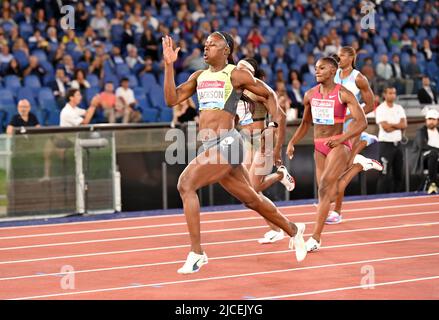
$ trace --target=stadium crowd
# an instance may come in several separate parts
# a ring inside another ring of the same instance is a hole
[[[208,1],[204,0],[172,1],[119,0],[105,1],[5,0],[1,2],[0,27],[0,108],[3,132],[17,112],[17,102],[27,99],[40,125],[59,125],[60,111],[65,106],[68,89],[79,89],[82,96],[80,107],[87,109],[94,96],[99,95],[99,106],[93,116],[92,122],[177,122],[181,118],[187,120],[196,117],[197,97],[177,109],[178,115],[166,106],[163,96],[163,66],[161,60],[161,37],[169,34],[181,49],[176,65],[176,82],[181,83],[194,71],[205,67],[202,55],[204,41],[211,32],[221,30],[229,32],[236,42],[235,61],[245,57],[254,57],[265,72],[266,80],[291,108],[290,119],[301,116],[303,92],[315,85],[315,62],[318,58],[337,52],[341,46],[350,45],[358,52],[356,67],[367,77],[377,97],[389,83],[397,87],[397,94],[418,94],[421,103],[437,102],[437,86],[439,82],[439,1],[383,1],[375,6],[375,29],[362,29],[362,8],[368,4],[363,1],[331,1],[305,0],[287,1],[267,0],[263,1],[233,0]],[[62,29],[59,3],[74,6],[74,29]]]

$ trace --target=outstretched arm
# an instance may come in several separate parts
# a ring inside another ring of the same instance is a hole
[[[353,120],[353,124],[349,126],[347,131],[342,134],[338,139],[334,140],[328,140],[327,145],[332,148],[350,139],[355,136],[359,136],[367,127],[367,121],[363,110],[360,106],[354,95],[349,91],[346,88],[342,87],[340,93],[341,102],[346,103],[352,115]]]
[[[187,81],[176,87],[174,77],[174,69],[173,65],[177,58],[180,48],[173,49],[173,42],[171,37],[166,36],[162,38],[163,51],[164,67],[164,97],[166,102],[168,106],[172,106],[176,105],[181,102],[193,95],[196,90],[197,79],[202,70],[197,71],[192,74]]]

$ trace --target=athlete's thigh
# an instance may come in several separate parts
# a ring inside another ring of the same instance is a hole
[[[201,153],[191,161],[181,174],[179,178],[179,182],[188,184],[196,189],[218,182],[222,178],[229,172],[232,170],[232,166],[229,164],[219,162],[220,156],[217,147],[213,147]]]
[[[347,167],[347,161],[350,154],[350,150],[344,145],[339,145],[331,150],[327,157],[324,169],[321,176],[322,181],[324,180],[328,182],[334,182],[338,180],[345,171]]]
[[[248,181],[246,177],[247,173],[244,167],[242,165],[236,167],[220,180],[219,183],[224,189],[239,200],[244,203],[248,203],[257,200],[258,196],[256,192],[251,186]]]
[[[326,158],[323,154],[316,150],[314,152],[315,165],[316,173],[316,178],[317,186],[319,186],[320,180],[325,167]]]

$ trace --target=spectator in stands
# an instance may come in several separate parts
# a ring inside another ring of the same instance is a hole
[[[17,23],[16,23],[11,15],[11,11],[9,10],[3,10],[2,13],[2,15],[0,19],[0,25],[5,25],[3,24],[8,23],[14,26],[17,26]]]
[[[103,39],[107,39],[109,35],[109,32],[110,26],[107,19],[104,14],[104,12],[102,8],[97,8],[94,16],[90,21],[90,25],[97,34],[99,38]]]
[[[400,94],[404,93],[405,94],[409,94],[412,92],[414,83],[413,80],[405,77],[404,70],[401,65],[400,63],[400,59],[398,54],[393,54],[392,57],[392,62],[391,66],[392,70],[392,80],[395,85],[397,89],[397,93]]]
[[[150,56],[154,61],[158,61],[159,57],[159,52],[158,50],[159,46],[159,42],[155,37],[151,28],[146,28],[141,38],[140,46],[144,49],[145,56]]]
[[[76,35],[75,31],[72,29],[68,29],[66,33],[62,38],[62,43],[66,44],[66,45],[70,43],[72,44],[79,45],[79,39]]]
[[[404,32],[402,35],[401,44],[401,48],[402,50],[407,49],[411,48],[412,42],[407,34],[407,33]]]
[[[333,54],[337,54],[341,48],[341,40],[338,36],[334,41],[330,43],[325,46],[324,54],[325,56],[329,56]]]
[[[195,48],[192,52],[185,60],[183,63],[183,67],[186,68],[189,72],[193,72],[199,70],[205,69],[207,65],[206,65],[204,60],[202,51],[198,48]]]
[[[293,44],[298,44],[298,37],[295,32],[291,29],[288,29],[287,33],[286,34],[283,39],[283,43],[285,47],[287,47]]]
[[[46,72],[43,67],[40,66],[39,61],[37,56],[33,56],[33,55],[29,57],[29,65],[23,72],[23,76],[25,77],[29,75],[34,75],[39,77],[39,78],[41,82],[42,78],[46,73]]]
[[[195,11],[191,14],[191,18],[193,22],[197,22],[200,19],[205,17],[205,14],[203,8],[200,4],[197,4],[195,8]],[[238,6],[238,11],[239,9],[239,4]],[[236,3],[235,4],[236,6]]]
[[[190,121],[194,121],[198,122],[198,115],[195,104],[191,96],[189,98],[180,103],[173,107],[173,119],[171,123],[171,127],[175,127],[175,125],[182,124]]]
[[[29,37],[28,41],[29,47],[31,50],[38,49],[47,50],[49,45],[49,42],[41,35],[41,31],[37,29],[36,29],[31,37]]]
[[[421,69],[420,68],[417,62],[417,58],[415,54],[410,56],[410,61],[405,67],[405,73],[409,79],[415,80],[414,81],[414,91],[417,92],[420,86],[420,81],[422,77]],[[410,94],[412,93],[411,91]]]
[[[270,47],[267,45],[262,45],[259,51],[261,52],[259,54],[255,56],[255,58],[261,66],[262,65],[271,65],[270,52]]]
[[[230,34],[234,40],[235,44],[235,48],[239,47],[242,43],[242,38],[239,36],[237,28],[234,27],[230,29]]]
[[[99,97],[100,103],[100,107],[104,108],[103,109],[104,115],[108,122],[111,123],[116,123],[119,119],[123,118],[123,113],[120,113],[116,112],[116,96],[114,92],[114,87],[113,83],[110,81],[106,83],[105,82],[104,91],[100,93]]]
[[[98,37],[96,33],[91,26],[87,26],[85,31],[82,37],[86,40],[86,44],[89,45],[91,45],[97,41]]]
[[[14,75],[20,78],[21,80],[23,77],[23,73],[20,66],[18,62],[14,57],[4,69],[3,68],[2,75],[4,77],[10,75]]]
[[[285,64],[289,69],[289,67],[293,62],[293,61],[285,51],[285,47],[283,45],[279,44],[280,45],[276,45],[275,49],[275,53],[272,64],[275,66],[279,64]]]
[[[123,114],[122,119],[122,123],[136,122],[140,122],[142,118],[141,114],[135,110],[135,107],[138,103],[135,98],[133,90],[129,86],[129,78],[121,78],[121,85],[116,91],[116,114]]]
[[[309,73],[313,75],[315,75],[316,72],[315,67],[315,62],[314,55],[312,54],[308,54],[307,57],[307,63],[301,66],[300,73],[302,78],[305,73]]]
[[[67,54],[65,51],[65,44],[61,43],[60,43],[53,55],[52,54],[51,61],[54,66],[56,66],[61,63],[62,63],[64,58]]]
[[[300,83],[302,80],[301,74],[297,70],[293,69],[289,72],[289,76],[288,79],[290,84],[294,84],[293,83],[294,80],[298,80]]]
[[[59,108],[62,109],[66,102],[66,95],[67,91],[69,88],[69,83],[70,81],[66,76],[63,68],[58,68],[56,71],[55,79],[51,84],[51,88]]]
[[[80,34],[84,33],[89,23],[89,19],[90,19],[88,12],[87,12],[83,2],[79,1],[76,6],[75,9],[75,28],[78,32]]]
[[[377,184],[377,193],[399,192],[402,190],[403,172],[403,154],[401,142],[403,136],[402,131],[407,128],[407,122],[405,113],[403,107],[393,102],[396,100],[396,88],[390,86],[385,88],[384,93],[384,99],[386,100],[375,109],[376,121],[379,127],[379,133],[378,137],[379,143],[379,158],[384,168],[381,172]]]
[[[437,176],[439,163],[438,161],[439,157],[439,132],[438,127],[439,111],[432,109],[427,111],[425,125],[417,130],[413,150],[416,157],[413,169],[414,173],[417,174],[422,173],[422,168],[428,168],[428,183],[427,190],[428,194],[439,192]]]
[[[336,19],[336,16],[334,10],[332,6],[328,1],[325,6],[325,10],[323,14],[322,15],[323,20],[326,22],[328,22]]]
[[[143,59],[138,55],[138,53],[137,48],[133,45],[129,45],[128,44],[127,49],[128,54],[125,60],[126,64],[130,67],[130,69],[134,71],[139,65],[143,65],[144,63]]]
[[[388,58],[386,54],[382,54],[384,55],[381,55],[380,62],[377,64],[376,69],[376,73],[379,87],[382,88],[386,87],[387,85],[391,83],[391,79],[393,74],[392,67],[388,62]],[[381,92],[381,89],[379,89],[379,92]]]
[[[140,34],[144,32],[144,29],[143,24],[144,18],[142,17],[142,13],[141,4],[137,3],[136,4],[134,9],[134,13],[132,14],[131,15],[128,20],[130,23],[134,28],[134,32]]]
[[[24,9],[24,14],[22,23],[23,22],[27,22],[25,23],[32,24],[34,21],[32,12],[32,8],[28,6],[27,5]]]
[[[29,49],[24,39],[20,37],[18,38],[17,38],[13,45],[12,50],[12,52],[15,52],[19,50],[23,51],[26,55],[27,56],[29,56]]]
[[[292,81],[291,89],[287,91],[290,99],[291,101],[291,108],[288,115],[288,112],[287,114],[287,119],[290,120],[303,117],[304,106],[303,101],[303,96],[301,90],[301,85],[300,80],[296,79]]]
[[[12,59],[14,59],[14,57],[10,52],[9,47],[6,44],[2,45],[1,44],[0,55],[0,65],[6,64],[5,65],[9,64]]]
[[[234,18],[239,22],[241,22],[242,16],[241,8],[239,4],[240,3],[235,2],[233,6],[232,11],[230,16]]]
[[[113,64],[116,65],[125,63],[124,59],[122,56],[120,48],[116,46],[113,46],[111,50],[111,53],[110,58]]]
[[[438,96],[435,90],[431,87],[430,82],[430,80],[428,76],[423,76],[422,79],[422,88],[419,89],[417,93],[418,99],[420,104],[438,104]]]
[[[266,41],[265,39],[258,28],[252,28],[247,37],[247,41],[252,43],[255,49],[259,48],[260,45],[265,43]]]
[[[423,46],[421,50],[424,56],[426,61],[431,61],[433,57],[433,53],[431,47],[430,48],[430,43],[428,39],[424,39],[423,42]]]
[[[103,79],[104,73],[103,62],[104,64],[104,58],[102,57],[95,57],[92,63],[89,67],[88,71],[90,72],[88,73],[95,74],[99,79]]]
[[[59,43],[57,33],[57,29],[53,27],[49,27],[47,30],[47,40],[49,44],[49,46],[56,45]]]
[[[144,19],[148,26],[152,27],[154,29],[152,30],[157,30],[159,25],[159,22],[157,18],[153,16],[151,12],[149,10],[145,10],[144,13]]]
[[[313,54],[316,55],[324,55],[325,47],[326,46],[327,38],[324,36],[319,39],[319,40],[316,47],[313,50]]]
[[[17,108],[18,114],[14,115],[11,120],[7,127],[6,132],[8,135],[13,134],[14,128],[27,127],[40,127],[39,122],[35,115],[31,112],[31,105],[27,99],[23,99],[18,101]]]
[[[391,38],[390,39],[388,43],[389,48],[390,47],[394,46],[400,48],[401,46],[401,41],[397,32],[392,32]]]
[[[86,90],[91,87],[89,83],[86,79],[85,72],[81,69],[77,69],[76,71],[75,69],[74,77],[70,84],[71,89],[76,89],[80,90],[81,95],[84,96],[86,95]]]

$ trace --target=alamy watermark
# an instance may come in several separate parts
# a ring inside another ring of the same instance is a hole
[[[375,289],[375,270],[373,266],[369,265],[363,265],[361,268],[361,274],[365,274],[364,275],[361,279],[361,287],[364,289]]]
[[[75,288],[75,271],[72,265],[63,265],[61,269],[60,273],[62,276],[60,283],[60,287],[64,290],[74,290]]]
[[[376,5],[371,2],[367,1],[361,7],[361,14],[364,15],[361,19],[360,25],[361,24],[361,29],[375,29],[375,6]]]
[[[75,29],[75,8],[71,5],[64,5],[62,4],[62,0],[57,0],[57,3],[61,14],[63,14],[60,21],[60,25],[63,30]]]

